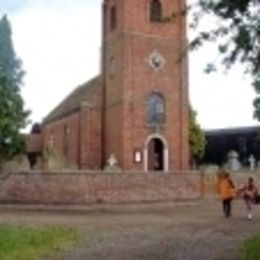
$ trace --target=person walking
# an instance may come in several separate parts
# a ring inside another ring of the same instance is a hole
[[[253,178],[251,177],[249,177],[246,184],[245,184],[240,188],[238,192],[243,194],[243,196],[246,206],[247,212],[247,216],[248,220],[252,220],[253,215],[252,215],[254,204],[255,206],[256,199],[258,194],[258,190]]]
[[[224,215],[227,219],[228,218],[232,215],[232,201],[234,194],[235,187],[229,173],[225,171],[222,171],[219,175],[219,181],[218,188],[221,200],[222,200],[222,204]]]

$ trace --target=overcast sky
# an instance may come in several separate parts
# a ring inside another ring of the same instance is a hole
[[[32,111],[31,117],[32,121],[40,121],[66,96],[78,85],[90,79],[100,72],[101,21],[100,0],[0,0],[0,15],[7,13],[12,25],[14,46],[17,54],[23,61],[23,67],[27,73],[24,79],[24,85],[22,89],[22,94],[26,103],[26,107]],[[214,57],[213,47],[209,47],[190,55],[190,99],[193,106],[198,111],[198,120],[202,127],[208,129],[254,125],[258,123],[252,119],[252,101],[255,95],[250,85],[250,80],[243,75],[241,68],[236,68],[227,75],[220,73],[209,75],[204,74],[203,69],[207,61]]]

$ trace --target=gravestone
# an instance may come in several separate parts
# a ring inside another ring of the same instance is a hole
[[[204,177],[204,181],[208,183],[215,183],[217,182],[219,169],[220,169],[218,165],[208,165],[206,166],[201,169],[203,173]]]
[[[107,162],[107,163],[104,169],[106,171],[112,172],[116,172],[121,171],[121,169],[118,164],[118,161],[115,155],[113,154],[111,154],[108,159]]]
[[[48,171],[57,170],[62,170],[75,169],[75,167],[74,167],[68,163],[67,159],[61,154],[56,151],[54,147],[54,141],[52,137],[51,137],[47,145],[44,150],[43,155],[43,169]]]
[[[18,169],[20,171],[28,171],[30,170],[30,166],[29,161],[27,157],[28,156],[22,156],[21,155],[19,164]]]
[[[8,161],[4,162],[2,169],[2,172],[5,173],[24,171],[29,171],[30,169],[30,165],[27,156],[23,155],[18,155],[20,156],[17,156],[10,161]]]
[[[260,161],[257,161],[256,166],[257,170],[260,171]]]
[[[239,161],[239,154],[234,150],[232,150],[228,153],[227,158],[228,158],[227,165],[228,169],[232,171],[237,171],[241,169],[241,163]]]
[[[256,167],[256,161],[255,157],[251,154],[248,159],[250,168],[250,171],[254,171]]]

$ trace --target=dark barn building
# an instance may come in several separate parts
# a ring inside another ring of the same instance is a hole
[[[255,126],[253,127],[248,127],[232,128],[206,131],[207,147],[206,145],[205,155],[201,162],[204,164],[214,164],[223,165],[227,160],[227,155],[230,150],[235,150],[239,155],[239,161],[245,166],[249,164],[248,159],[251,154],[254,156],[257,161],[260,161],[260,126]]]

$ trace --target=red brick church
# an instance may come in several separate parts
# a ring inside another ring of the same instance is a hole
[[[119,167],[124,170],[145,171],[155,170],[162,171],[184,170],[188,168],[189,151],[188,142],[188,88],[187,59],[179,60],[186,47],[186,24],[185,17],[179,16],[173,20],[168,18],[174,13],[180,12],[185,7],[185,0],[103,0],[102,70],[100,75],[78,87],[45,118],[42,125],[43,133],[43,144],[45,148],[51,140],[56,151],[65,157],[68,161],[77,165],[79,169],[103,169],[108,159],[112,155],[117,159]]]

